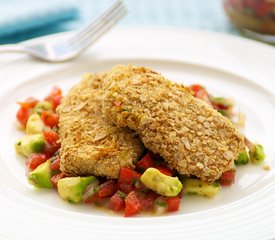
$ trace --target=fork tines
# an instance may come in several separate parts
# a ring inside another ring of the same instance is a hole
[[[94,21],[89,25],[83,29],[69,40],[69,44],[70,43],[72,48],[82,48],[87,46],[93,43],[109,29],[114,25],[125,15],[127,11],[125,6],[123,2],[121,0],[117,0],[114,4]]]

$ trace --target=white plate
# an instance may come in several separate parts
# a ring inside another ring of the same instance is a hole
[[[275,178],[274,163],[275,110],[274,101],[275,85],[275,49],[269,46],[236,37],[215,33],[177,29],[169,29],[134,28],[130,29],[117,29],[109,34],[79,58],[67,63],[51,64],[37,61],[25,56],[11,55],[0,55],[0,110],[1,153],[0,166],[0,239],[85,239],[89,238],[112,239],[180,239],[259,239],[275,239]],[[247,166],[239,168],[235,185],[231,188],[225,189],[215,198],[185,197],[182,202],[181,212],[162,217],[142,216],[131,218],[125,218],[88,206],[71,205],[61,200],[54,191],[36,190],[26,182],[24,160],[15,154],[13,144],[21,134],[16,130],[15,115],[18,107],[15,101],[31,95],[41,98],[49,92],[53,85],[61,86],[65,91],[78,81],[83,72],[95,72],[109,69],[115,64],[131,64],[151,67],[173,80],[187,84],[198,83],[205,85],[214,95],[233,97],[238,108],[247,115],[247,124],[244,130],[248,137],[264,145],[267,156],[266,163],[271,167],[271,171],[264,171],[261,166]],[[66,37],[67,33],[40,38],[32,41],[48,41]]]

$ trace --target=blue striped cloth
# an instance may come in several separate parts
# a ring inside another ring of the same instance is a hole
[[[32,0],[0,0],[0,43],[16,42],[30,38],[46,34],[62,31],[78,29],[89,22],[108,7],[115,0],[48,0],[44,1]],[[168,26],[185,27],[225,32],[236,34],[236,32],[229,22],[224,13],[222,6],[222,0],[128,0],[124,0],[129,11],[127,17],[119,24],[122,26]],[[65,20],[73,20],[69,22],[65,22]],[[76,16],[79,12],[79,17]]]
[[[68,20],[74,20],[78,18],[79,10],[76,4],[72,3],[74,2],[69,3],[63,0],[47,0],[43,1],[35,0],[0,0],[0,43],[11,42],[17,42],[18,40],[30,38],[41,35],[54,32],[58,32],[62,30],[68,30],[63,28],[60,24],[65,22]]]

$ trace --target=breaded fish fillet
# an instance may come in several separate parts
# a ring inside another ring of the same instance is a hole
[[[145,146],[155,153],[159,153],[168,163],[171,168],[176,170],[181,174],[190,175],[194,175],[206,182],[212,182],[219,178],[221,174],[230,168],[240,152],[245,149],[244,138],[236,129],[230,121],[204,102],[193,97],[189,89],[179,84],[173,83],[154,71],[143,67],[125,66],[116,66],[109,73],[105,79],[103,85],[104,94],[103,101],[103,111],[108,119],[110,119],[116,124],[121,127],[129,127],[137,132]]]
[[[134,167],[134,163],[138,160],[139,156],[143,153],[144,147],[136,133],[128,128],[120,128],[111,123],[106,121],[101,112],[102,89],[101,88],[104,74],[98,75],[90,75],[88,74],[84,76],[82,81],[71,89],[66,97],[64,97],[61,104],[58,108],[58,112],[60,116],[59,131],[61,142],[61,148],[60,152],[61,160],[61,170],[69,175],[89,175],[104,176],[108,178],[117,178],[121,166]]]

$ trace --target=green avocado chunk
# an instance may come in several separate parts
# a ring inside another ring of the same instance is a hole
[[[203,182],[199,179],[195,179],[187,178],[183,180],[183,184],[184,194],[191,195],[197,195],[207,197],[213,197],[218,193],[220,192],[221,188],[220,184],[217,182],[211,183],[213,184]]]
[[[182,188],[182,184],[177,177],[171,177],[164,174],[155,168],[148,168],[142,175],[140,179],[145,186],[157,193],[163,196],[177,196],[180,192]]]
[[[44,111],[48,111],[52,109],[52,104],[50,102],[46,101],[41,101],[39,102],[38,102],[32,110],[32,112],[37,114],[42,115],[40,114]]]
[[[52,170],[51,172],[50,166],[51,162],[52,161],[48,160],[47,161],[41,164],[34,170],[29,173],[27,177],[30,184],[31,184],[38,188],[52,188],[53,186],[51,182]]]
[[[32,135],[27,135],[18,140],[15,144],[15,148],[17,152],[25,156],[29,156],[32,153],[36,153],[43,152],[45,147],[45,140],[43,134],[36,134]]]
[[[236,160],[234,160],[234,163],[237,165],[245,165],[249,162],[249,158],[247,153],[246,150],[242,152],[241,152]]]
[[[41,118],[38,114],[34,113],[28,119],[26,126],[26,133],[27,135],[31,135],[41,133],[43,132],[45,126]]]
[[[263,146],[259,144],[255,144],[252,148],[249,149],[249,155],[251,162],[255,164],[259,164],[263,162],[265,158],[265,155]]]
[[[57,186],[58,192],[61,198],[66,201],[74,203],[78,203],[82,201],[83,199],[82,195],[87,186],[92,182],[97,180],[97,178],[93,176],[88,176],[90,177],[67,177],[59,180]]]

